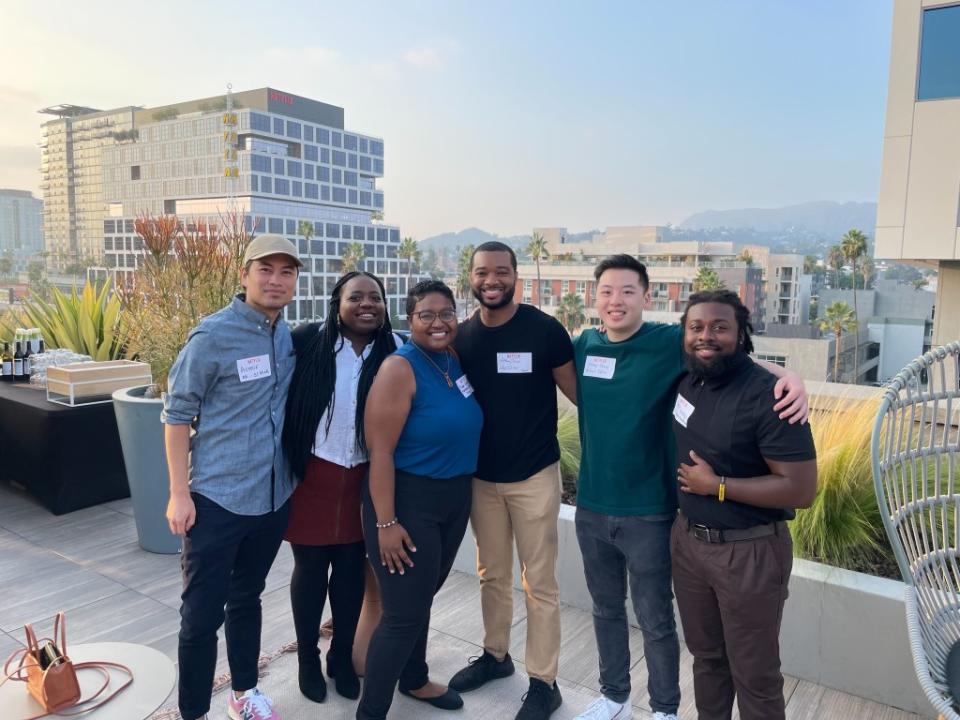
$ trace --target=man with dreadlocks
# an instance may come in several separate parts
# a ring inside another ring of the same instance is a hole
[[[680,383],[673,414],[677,453],[680,514],[672,528],[673,581],[687,646],[694,657],[693,673],[697,709],[700,720],[730,719],[735,695],[742,720],[783,720],[785,712],[778,637],[792,563],[792,542],[786,521],[794,517],[794,508],[810,506],[817,488],[816,452],[809,426],[784,422],[770,407],[768,400],[777,378],[749,360],[752,350],[750,313],[735,293],[724,290],[694,293],[682,318],[684,359],[688,373]]]
[[[303,695],[317,703],[325,701],[327,691],[318,648],[320,621],[328,591],[337,626],[327,656],[327,671],[340,695],[352,699],[359,698],[360,684],[352,662],[353,645],[364,594],[366,560],[361,523],[361,482],[369,465],[362,424],[367,394],[383,360],[402,343],[393,333],[387,316],[383,283],[368,272],[349,272],[339,279],[331,292],[327,322],[302,325],[292,333],[297,360],[289,394],[283,442],[298,484],[291,500],[290,523],[284,538],[291,543],[295,562],[290,588],[294,622],[298,644],[299,686]]]

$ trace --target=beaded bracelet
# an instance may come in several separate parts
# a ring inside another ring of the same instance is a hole
[[[385,523],[380,523],[378,522],[374,524],[377,529],[384,529],[396,525],[399,521],[397,517],[393,518],[395,519]]]

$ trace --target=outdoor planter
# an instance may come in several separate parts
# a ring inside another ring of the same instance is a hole
[[[169,494],[169,483],[165,453],[163,425],[159,419],[163,400],[144,398],[147,385],[114,391],[112,396],[133,506],[139,544],[145,551],[167,554],[179,553],[181,549],[181,537],[171,533],[165,515]]]

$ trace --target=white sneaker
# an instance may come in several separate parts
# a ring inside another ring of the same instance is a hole
[[[666,713],[658,711],[653,714],[653,720],[678,720],[678,715],[674,713]]]
[[[272,709],[273,701],[254,687],[253,689],[247,691],[238,699],[231,690],[228,699],[228,717],[232,720],[280,720],[280,716]]]
[[[582,713],[576,716],[573,720],[632,720],[632,706],[628,703],[617,703],[603,696],[601,696]]]

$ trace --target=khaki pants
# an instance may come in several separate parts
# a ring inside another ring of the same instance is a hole
[[[559,589],[556,574],[558,547],[557,525],[560,503],[560,478],[559,463],[554,463],[527,479],[512,483],[494,483],[474,478],[471,522],[477,543],[482,611],[485,631],[484,648],[501,661],[510,649],[510,630],[513,620],[513,547],[515,539],[522,573],[522,584],[526,595],[527,624],[525,664],[529,676],[550,684],[556,680],[560,642]]]

